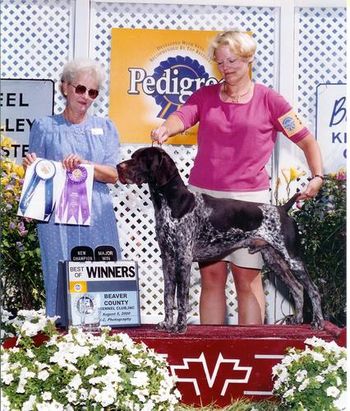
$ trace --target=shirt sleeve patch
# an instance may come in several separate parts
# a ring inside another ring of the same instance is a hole
[[[292,137],[304,128],[304,126],[296,114],[293,110],[291,110],[277,119],[281,125],[283,129],[283,130],[288,137]]]

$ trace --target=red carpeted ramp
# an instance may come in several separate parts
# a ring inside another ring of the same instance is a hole
[[[325,329],[321,331],[312,329],[309,325],[299,325],[229,326],[203,326],[195,325],[189,326],[185,334],[170,334],[156,330],[154,325],[145,325],[135,328],[121,328],[113,332],[125,332],[132,338],[138,342],[142,341],[148,346],[166,357],[170,365],[170,370],[177,379],[179,389],[182,395],[182,402],[186,404],[202,405],[215,404],[222,406],[230,404],[232,400],[244,397],[256,400],[269,399],[272,395],[272,382],[271,375],[272,367],[281,360],[287,347],[305,348],[304,340],[313,336],[329,341],[333,340],[343,347],[346,342],[346,330],[337,327],[326,321]]]

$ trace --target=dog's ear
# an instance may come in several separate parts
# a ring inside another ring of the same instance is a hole
[[[174,177],[178,174],[177,168],[174,162],[168,154],[164,151],[159,153],[157,164],[153,165],[155,166],[153,170],[152,177],[155,182],[157,186],[161,187],[165,185]]]

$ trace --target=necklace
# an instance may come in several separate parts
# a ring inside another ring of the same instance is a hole
[[[229,98],[232,103],[238,103],[242,97],[247,96],[250,91],[252,86],[252,82],[250,82],[249,87],[247,90],[247,91],[242,94],[229,94],[226,90],[227,83],[225,82],[224,84],[223,91],[225,95]]]

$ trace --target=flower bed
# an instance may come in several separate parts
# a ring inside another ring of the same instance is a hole
[[[153,411],[158,410],[171,411],[178,402],[180,395],[175,386],[174,380],[169,374],[165,359],[142,343],[136,343],[127,335],[123,333],[111,335],[108,327],[102,328],[100,336],[85,332],[77,328],[71,328],[67,334],[59,334],[54,325],[56,318],[49,318],[44,321],[42,315],[32,316],[30,321],[14,321],[9,323],[19,334],[15,347],[8,349],[1,348],[2,395],[1,400],[2,410],[46,410],[134,410]],[[31,337],[41,331],[49,337],[48,341],[37,347]]]
[[[283,405],[290,409],[298,411],[309,410],[321,410],[325,411],[342,410],[347,410],[346,397],[346,349],[337,345],[334,341],[330,342],[326,342],[320,338],[313,337],[304,341],[307,345],[305,350],[290,348],[288,353],[280,363],[273,367],[274,389],[274,394],[280,398]]]

